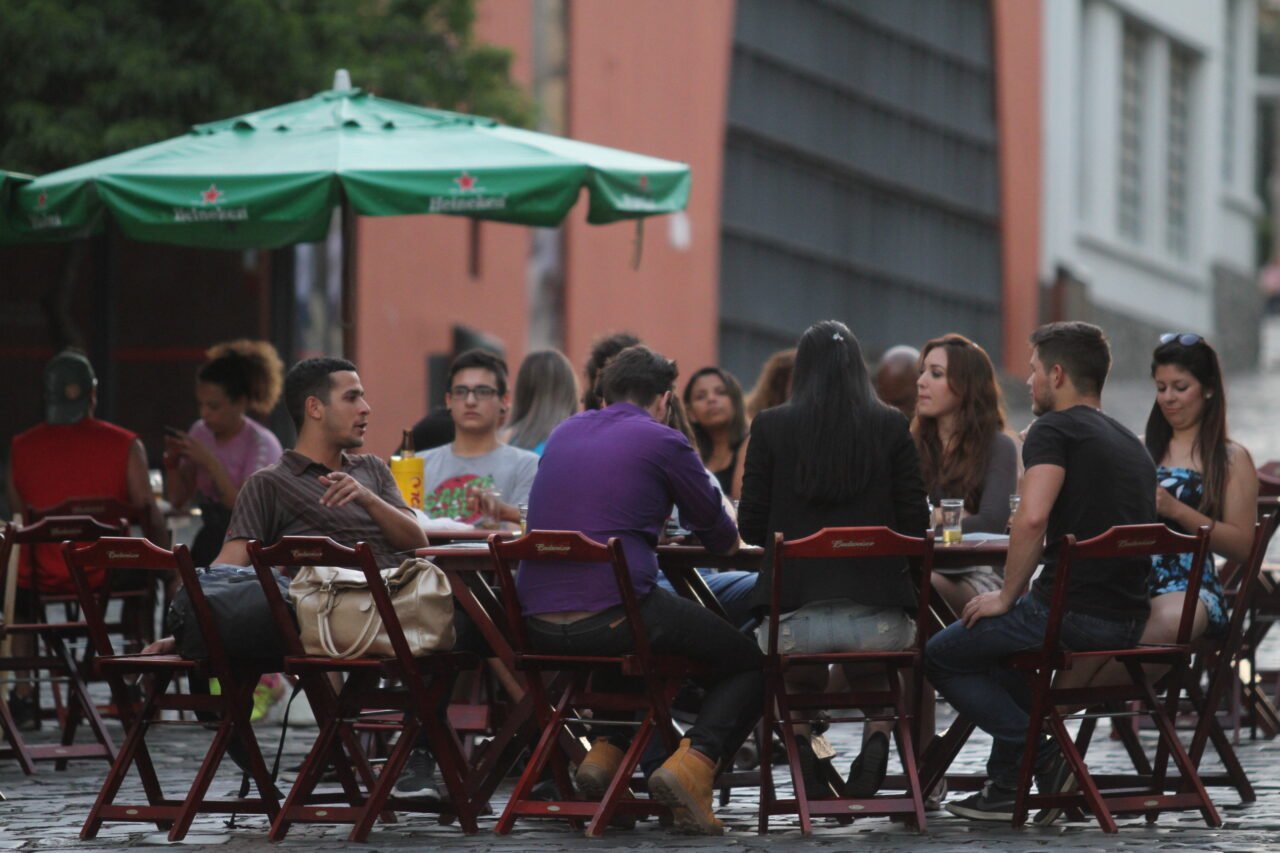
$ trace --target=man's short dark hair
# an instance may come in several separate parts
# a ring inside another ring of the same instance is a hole
[[[598,409],[603,407],[604,401],[599,392],[600,373],[609,360],[625,349],[641,344],[639,337],[627,332],[621,332],[608,335],[597,340],[593,345],[584,369],[586,381],[583,396],[584,409]]]
[[[1111,364],[1111,357],[1108,340],[1100,327],[1085,322],[1071,321],[1052,323],[1039,327],[1029,339],[1046,371],[1056,364],[1060,365],[1080,393],[1090,395],[1101,395]]]
[[[356,366],[348,360],[329,357],[319,357],[304,360],[294,365],[287,373],[284,382],[284,395],[286,407],[299,433],[305,420],[305,403],[308,398],[314,396],[328,402],[332,382],[330,377],[332,373],[345,371],[356,372]]]
[[[676,363],[642,345],[637,345],[625,349],[609,360],[599,378],[599,389],[606,403],[630,402],[642,407],[647,407],[661,394],[673,390],[678,371]]]
[[[506,362],[501,358],[489,351],[480,349],[472,349],[459,354],[450,365],[448,390],[452,390],[454,377],[463,370],[473,368],[489,370],[494,374],[499,396],[505,396],[508,388],[507,382],[508,370]]]

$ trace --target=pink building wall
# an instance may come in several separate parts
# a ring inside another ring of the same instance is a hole
[[[686,377],[717,354],[720,183],[733,16],[733,0],[648,0],[639,3],[569,2],[567,133],[575,138],[690,163],[693,177],[688,216],[691,239],[687,250],[672,246],[666,217],[646,222],[641,268],[631,269],[635,225],[587,226],[585,198],[566,221],[566,353],[581,366],[592,341],[601,334],[626,328],[680,363]],[[458,322],[501,337],[506,344],[511,371],[516,371],[527,347],[526,265],[531,235],[527,228],[489,223],[481,225],[478,274],[471,275],[470,223],[461,218],[419,216],[360,220],[358,227],[355,357],[373,410],[368,445],[373,452],[388,453],[400,434],[423,414],[427,354],[449,351],[451,326]],[[478,38],[513,49],[515,79],[527,88],[531,75],[533,0],[481,0],[477,22]]]

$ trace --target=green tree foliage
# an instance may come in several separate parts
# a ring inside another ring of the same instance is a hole
[[[391,99],[487,115],[521,126],[529,122],[528,102],[509,79],[510,52],[474,41],[474,0],[0,0],[0,168],[39,174],[178,135],[193,125],[302,98],[329,87],[335,67],[349,68],[355,85]]]

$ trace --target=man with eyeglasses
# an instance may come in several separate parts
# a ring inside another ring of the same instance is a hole
[[[451,364],[448,390],[444,398],[455,425],[455,439],[449,444],[416,454],[424,459],[425,513],[433,519],[451,519],[474,525],[518,526],[520,521],[519,505],[526,503],[538,466],[538,457],[531,452],[504,444],[497,437],[510,404],[507,381],[508,367],[502,359],[484,350],[473,349],[462,353]]]

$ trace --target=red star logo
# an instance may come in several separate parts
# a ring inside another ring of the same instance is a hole
[[[214,204],[218,202],[220,198],[224,193],[216,188],[216,184],[211,184],[209,188],[201,193],[201,198],[204,204]]]
[[[645,176],[641,176],[639,180],[639,186],[641,190],[647,192],[649,185],[649,179]]]
[[[459,190],[463,192],[469,192],[476,189],[477,179],[465,172],[453,180],[458,186]]]
[[[37,203],[37,209],[45,209],[47,202],[47,193],[42,193],[38,196]]]

